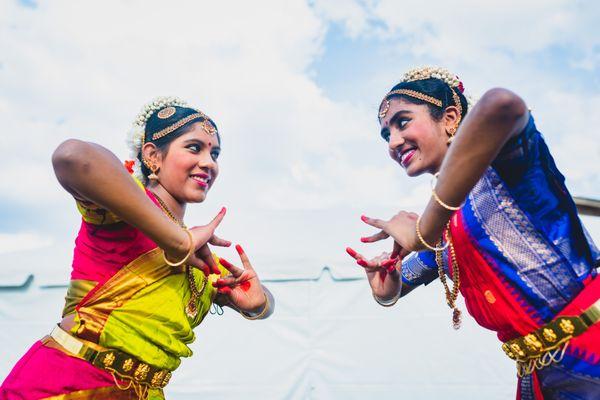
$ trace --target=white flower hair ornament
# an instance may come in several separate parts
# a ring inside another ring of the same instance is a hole
[[[143,183],[146,183],[147,179],[142,172],[141,163],[138,157],[141,151],[144,141],[146,124],[151,115],[157,111],[170,106],[188,107],[186,102],[178,98],[170,96],[171,97],[160,97],[156,98],[142,107],[140,112],[135,119],[127,136],[127,144],[130,151],[130,156],[132,159],[125,162],[125,166],[133,176]]]
[[[465,93],[465,89],[463,84],[459,77],[443,67],[425,66],[426,67],[415,68],[406,72],[401,79],[400,82],[408,82],[433,78],[442,80],[452,88],[457,90],[464,95],[470,110],[477,101],[469,95]]]

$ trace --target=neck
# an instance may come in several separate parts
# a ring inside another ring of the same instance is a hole
[[[181,221],[183,221],[185,213],[186,204],[179,201],[168,192],[160,183],[156,183],[148,186],[148,189],[159,197],[166,205],[168,209],[175,217]]]

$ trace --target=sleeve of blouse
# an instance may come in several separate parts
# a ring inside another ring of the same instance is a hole
[[[435,261],[435,254],[430,251],[423,251],[417,252],[411,254],[404,259],[402,263],[402,279],[403,283],[412,286],[427,285],[438,277],[437,265]]]
[[[85,222],[94,225],[108,225],[123,221],[122,219],[112,212],[92,202],[79,199],[75,199],[77,208]],[[145,189],[142,183],[133,177],[132,177],[141,189],[145,191]]]
[[[528,123],[521,133],[511,139],[505,144],[492,164],[492,166],[509,185],[521,180],[528,170],[535,166],[539,162],[540,144],[543,140],[541,134],[536,128],[533,117],[530,115]]]

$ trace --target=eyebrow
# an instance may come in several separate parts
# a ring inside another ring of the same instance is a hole
[[[184,141],[184,144],[190,144],[192,143],[201,144],[204,146],[206,146],[206,142],[203,141],[199,139],[193,138],[192,138]],[[216,149],[220,150],[221,148],[219,144],[216,144],[211,147],[214,149]]]
[[[400,117],[406,114],[413,114],[413,111],[409,110],[398,110],[392,117],[389,121],[388,126],[394,125]],[[384,133],[390,132],[388,127],[383,127],[380,132],[381,136],[384,136]]]

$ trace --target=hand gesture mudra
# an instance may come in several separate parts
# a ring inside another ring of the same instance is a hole
[[[370,286],[375,297],[385,301],[396,297],[400,292],[402,284],[401,277],[401,261],[400,257],[391,258],[391,253],[385,252],[378,256],[371,259],[367,259],[352,249],[347,247],[346,252],[356,260],[358,265],[364,269]]]
[[[240,245],[236,245],[235,247],[244,268],[240,268],[220,257],[221,264],[232,274],[219,279],[212,284],[217,288],[220,299],[223,304],[228,304],[241,311],[248,313],[257,314],[264,310],[267,301],[266,294],[255,271],[250,262],[246,254]]]
[[[392,252],[391,257],[399,256],[403,257],[413,251],[421,250],[423,247],[416,234],[416,224],[419,216],[416,213],[401,211],[388,220],[384,220],[362,216],[361,220],[369,225],[380,229],[380,231],[370,236],[360,238],[363,243],[370,243],[385,239],[391,236],[394,240],[394,248]]]
[[[208,243],[216,246],[229,247],[232,243],[220,238],[214,234],[216,229],[226,214],[226,209],[224,206],[219,213],[214,217],[212,221],[205,225],[201,226],[196,226],[189,229],[191,236],[192,246],[193,250],[186,262],[186,264],[201,269],[206,276],[212,273],[221,274],[218,266],[214,259]]]

